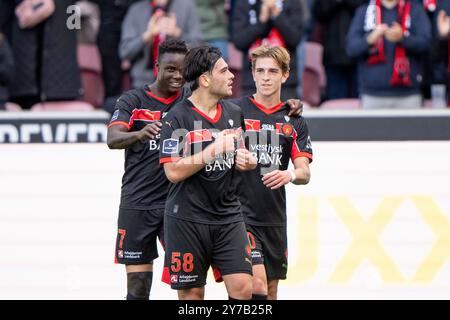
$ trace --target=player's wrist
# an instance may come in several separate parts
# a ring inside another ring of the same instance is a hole
[[[288,170],[288,171],[290,175],[290,180],[289,182],[293,183],[297,178],[294,170]]]

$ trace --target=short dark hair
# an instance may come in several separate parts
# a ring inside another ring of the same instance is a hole
[[[159,45],[158,50],[158,62],[160,61],[160,57],[166,53],[176,53],[185,54],[188,52],[188,48],[186,42],[182,40],[176,39],[169,39],[164,41]]]
[[[198,78],[204,73],[212,71],[216,63],[222,56],[221,52],[218,48],[205,45],[203,45],[190,49],[187,53],[184,60],[183,75],[184,79],[188,82],[191,82],[191,91],[196,90],[199,86]]]

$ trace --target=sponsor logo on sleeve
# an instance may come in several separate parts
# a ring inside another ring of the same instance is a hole
[[[113,114],[111,118],[111,122],[117,120],[119,115],[119,110],[117,109]]]
[[[174,154],[178,153],[178,149],[179,141],[176,139],[167,139],[163,141],[163,150],[162,152],[166,154]]]

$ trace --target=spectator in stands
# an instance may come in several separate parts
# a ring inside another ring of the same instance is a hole
[[[10,86],[11,101],[16,102],[25,109],[29,109],[34,103],[56,100],[75,100],[82,94],[80,76],[76,54],[76,29],[68,28],[67,22],[68,16],[66,12],[68,7],[73,4],[73,0],[18,0],[1,0],[0,5],[0,12],[5,13],[0,16],[3,20],[6,16],[10,21],[0,21],[0,27],[9,24],[10,28],[10,41],[15,61],[15,75]]]
[[[347,33],[356,10],[360,5],[366,3],[366,0],[316,0],[313,9],[313,13],[317,21],[321,23],[324,29],[324,40],[323,45],[324,49],[323,64],[325,68],[327,80],[326,95],[326,99],[333,99],[354,98],[358,97],[357,75],[356,68],[356,61],[347,56],[345,49]]]
[[[228,61],[228,19],[225,7],[225,0],[195,0],[200,21],[203,40],[211,45],[220,49],[224,60]]]
[[[98,5],[100,12],[100,24],[97,39],[97,45],[100,53],[102,64],[102,77],[104,85],[105,93],[104,109],[110,113],[114,110],[117,98],[122,94],[123,76],[122,61],[119,55],[119,47],[122,30],[122,24],[126,14],[130,6],[138,0],[89,0]]]
[[[414,1],[402,0],[371,0],[369,4],[362,6],[358,9],[350,27],[347,39],[347,54],[351,57],[358,58],[359,86],[362,95],[361,100],[362,107],[367,109],[374,108],[419,108],[422,104],[422,97],[420,93],[420,84],[422,80],[421,70],[422,66],[422,55],[428,50],[431,43],[431,26],[422,5]]]
[[[226,10],[228,17],[228,34],[231,34],[232,32],[232,26],[233,16],[235,5],[237,0],[225,0],[225,4]]]
[[[243,96],[252,94],[256,91],[250,67],[249,53],[255,48],[262,44],[275,45],[279,45],[286,48],[291,54],[290,75],[282,89],[282,100],[284,100],[297,97],[298,76],[297,69],[296,48],[302,38],[303,32],[303,20],[298,17],[302,17],[302,8],[299,0],[236,0],[233,14],[231,40],[237,48],[243,52],[243,62],[241,92]]]
[[[297,66],[298,83],[297,90],[297,96],[303,99],[303,74],[305,66],[305,57],[306,53],[305,46],[313,27],[314,21],[311,14],[313,5],[315,1],[313,0],[299,0],[302,10],[302,21],[304,28],[303,35],[300,42],[297,46],[296,50]]]
[[[5,104],[8,100],[8,85],[13,77],[14,69],[14,61],[12,53],[8,43],[6,39],[2,33],[0,33],[0,110],[4,110]]]
[[[90,1],[84,0],[80,1],[77,1],[76,4],[81,10],[81,28],[77,35],[78,43],[92,44],[96,44],[97,38],[100,22],[100,13],[98,5]],[[109,2],[114,3],[114,0]]]
[[[200,23],[195,5],[194,0],[144,0],[136,3],[131,6],[123,22],[122,33],[119,51],[121,58],[130,60],[132,64],[131,73],[134,88],[136,88],[152,82],[156,77],[157,68],[154,68],[156,62],[158,45],[167,38],[179,38],[185,41],[190,45],[199,44],[202,38]]]
[[[433,21],[433,34],[434,36],[432,53],[433,71],[433,83],[438,84],[446,84],[447,88],[447,101],[448,101],[450,85],[450,33],[450,0],[440,0],[437,4],[437,9]]]
[[[424,99],[430,99],[431,94],[430,90],[433,80],[433,70],[434,68],[432,58],[432,54],[428,54],[422,57],[423,72],[422,73],[423,77],[421,85],[421,92]],[[439,0],[412,0],[417,2],[418,4],[423,6],[429,20],[431,24],[436,11],[437,1]],[[433,27],[432,29],[432,35],[433,33]]]

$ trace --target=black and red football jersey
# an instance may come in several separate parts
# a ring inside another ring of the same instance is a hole
[[[235,153],[220,154],[201,170],[187,179],[171,185],[169,191],[166,204],[166,214],[177,218],[194,222],[210,224],[226,224],[243,220],[239,200],[236,193]],[[161,136],[160,159],[161,164],[177,161],[182,157],[188,157],[201,151],[214,141],[220,131],[227,129],[237,129],[243,127],[243,118],[240,108],[224,100],[219,101],[216,115],[213,119],[204,114],[186,98],[172,109],[164,120]]]
[[[302,117],[289,117],[288,114],[290,110],[288,106],[282,103],[269,109],[258,103],[251,96],[230,101],[241,107],[244,116],[246,143],[248,149],[258,160],[258,165],[256,170],[238,173],[241,181],[237,190],[242,205],[242,209],[246,223],[253,225],[268,226],[284,226],[286,222],[286,198],[284,186],[275,190],[266,187],[262,182],[262,175],[275,170],[288,170],[289,160],[293,161],[298,157],[307,157],[311,162],[313,153],[306,120]]]
[[[159,134],[155,139],[144,141],[146,142],[138,142],[125,149],[125,166],[122,181],[121,198],[120,207],[128,209],[143,209],[141,210],[164,208],[168,189],[169,183],[162,169],[159,164]],[[130,131],[139,131],[148,124],[157,121],[161,121],[172,106],[182,99],[187,92],[181,91],[177,94],[166,99],[155,96],[146,86],[125,93],[117,100],[115,112],[112,115],[109,126],[118,125],[123,125]]]

